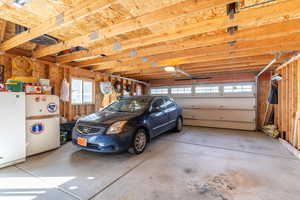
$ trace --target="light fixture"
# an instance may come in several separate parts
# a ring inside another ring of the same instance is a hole
[[[171,66],[166,66],[168,67],[164,67],[164,70],[168,72],[176,72],[176,71],[175,67]]]
[[[15,0],[13,3],[13,5],[19,8],[23,7],[27,2],[28,4],[28,0]]]

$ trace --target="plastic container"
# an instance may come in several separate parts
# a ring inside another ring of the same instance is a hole
[[[13,92],[23,92],[24,90],[24,82],[18,81],[14,81],[8,80],[6,84],[7,86],[7,90]]]

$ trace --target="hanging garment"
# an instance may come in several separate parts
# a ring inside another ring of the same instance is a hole
[[[270,94],[269,95],[268,100],[269,104],[278,104],[278,88],[275,84],[271,84]]]
[[[70,89],[70,85],[65,78],[62,82],[61,91],[60,99],[65,102],[69,102],[69,95]]]

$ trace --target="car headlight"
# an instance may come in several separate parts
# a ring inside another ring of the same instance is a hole
[[[118,134],[122,133],[124,127],[127,122],[128,121],[119,121],[114,123],[109,127],[109,128],[106,134]]]

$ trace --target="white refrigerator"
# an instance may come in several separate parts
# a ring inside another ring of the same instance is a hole
[[[24,161],[26,156],[26,126],[25,97],[25,93],[4,92],[0,92],[0,168],[15,164]]]
[[[26,95],[26,155],[28,156],[40,153],[54,149],[58,148],[60,145],[60,139],[59,116],[59,97],[52,95]]]

